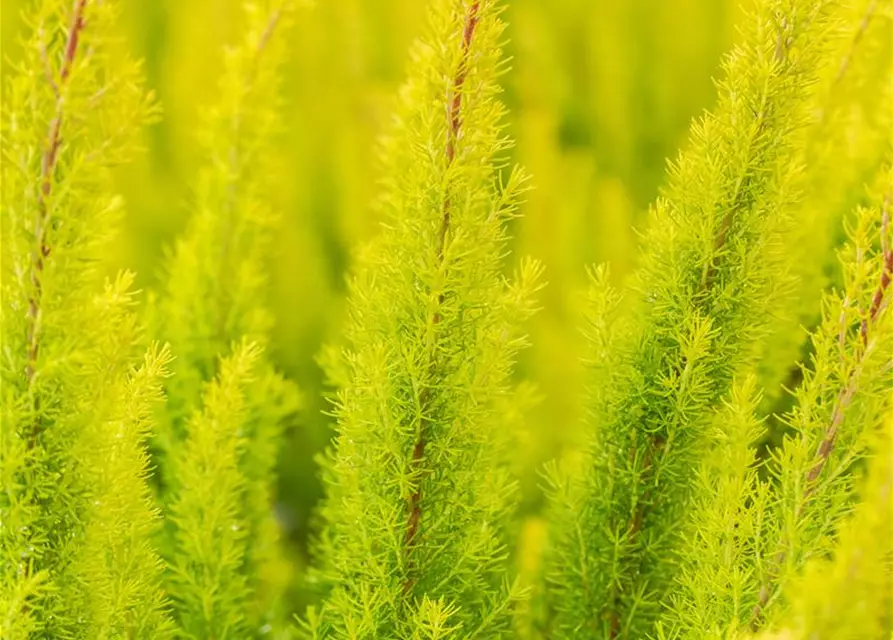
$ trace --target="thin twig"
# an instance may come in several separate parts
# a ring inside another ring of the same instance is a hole
[[[422,513],[421,504],[422,496],[421,481],[422,463],[424,458],[430,421],[424,409],[430,404],[430,392],[428,386],[420,394],[420,405],[424,408],[421,413],[419,435],[413,449],[411,464],[412,475],[416,478],[416,486],[408,502],[409,515],[404,543],[409,557],[407,577],[403,585],[404,595],[411,590],[416,581],[412,574],[413,564],[411,553],[417,542]],[[468,72],[468,57],[474,32],[479,20],[480,3],[476,1],[469,6],[466,16],[462,42],[463,50],[458,69],[452,83],[452,96],[449,102],[447,114],[448,120],[447,140],[445,151],[446,165],[447,171],[455,159],[457,141],[460,133],[462,122],[461,112],[462,92]],[[442,265],[451,219],[451,200],[448,193],[444,198],[441,223],[436,250],[438,263]],[[433,325],[438,325],[442,319],[436,310],[431,320]],[[434,374],[434,356],[432,355],[428,374]],[[439,305],[443,303],[444,297],[442,292],[438,298]]]
[[[221,207],[221,223],[224,229],[221,252],[218,261],[218,282],[228,282],[226,272],[230,262],[229,257],[235,241],[233,229],[233,213],[237,206],[237,184],[241,177],[242,167],[251,165],[251,158],[243,158],[242,112],[244,103],[249,102],[258,74],[262,57],[269,43],[280,24],[284,9],[290,3],[285,3],[272,10],[263,31],[260,35],[254,48],[254,53],[250,60],[250,67],[244,77],[243,86],[236,109],[231,118],[231,130],[230,147],[227,153],[227,161],[229,168],[225,187],[226,197]],[[226,341],[225,325],[229,301],[224,286],[216,300],[217,311],[216,328],[218,339]]]
[[[816,452],[813,463],[806,475],[807,488],[804,495],[804,501],[811,499],[817,489],[817,482],[833,451],[846,413],[857,391],[858,381],[865,361],[873,350],[870,335],[871,330],[877,323],[883,310],[888,306],[889,298],[886,294],[889,288],[893,274],[893,248],[889,247],[887,232],[889,225],[889,211],[890,195],[888,192],[882,207],[881,231],[882,237],[882,262],[880,280],[874,292],[868,317],[863,320],[860,331],[863,347],[854,366],[850,371],[843,386],[839,391],[832,409],[831,418]],[[772,594],[772,583],[776,578],[778,569],[785,560],[786,552],[781,549],[773,559],[770,571],[760,591],[757,604],[753,608],[750,626],[756,632],[763,611]]]
[[[737,180],[728,206],[720,221],[713,238],[712,255],[703,268],[697,293],[698,297],[711,291],[715,285],[721,264],[722,252],[728,243],[737,214],[747,203],[745,199],[752,179],[750,172],[744,171]],[[648,434],[647,445],[649,449],[643,457],[642,481],[646,486],[650,485],[654,473],[655,457],[661,455],[666,442],[665,438],[657,434]],[[764,92],[759,107],[754,113],[757,123],[747,143],[748,154],[752,153],[765,130],[770,112],[770,108],[768,92]],[[630,538],[634,540],[639,534],[646,516],[646,510],[649,506],[651,491],[649,487],[637,505],[628,529]],[[785,25],[783,21],[776,24],[777,33],[774,54],[777,64],[785,61],[792,43],[784,34]],[[619,594],[615,592],[612,601],[609,622],[609,636],[612,640],[620,634],[619,603]]]
[[[853,37],[849,48],[842,60],[834,80],[833,87],[840,83],[849,68],[856,49],[864,36],[877,9],[878,1],[872,0],[869,4],[857,30]]]
[[[46,147],[42,156],[40,184],[35,223],[36,244],[32,257],[30,275],[32,294],[29,300],[26,318],[28,347],[26,373],[29,391],[33,398],[34,421],[29,439],[29,447],[34,448],[40,431],[39,400],[34,392],[34,387],[40,348],[40,311],[43,292],[43,275],[46,261],[52,252],[48,242],[48,229],[51,225],[48,201],[51,195],[53,175],[56,167],[61,140],[61,131],[63,111],[63,87],[70,75],[78,49],[80,34],[85,26],[84,16],[87,0],[75,0],[58,83],[54,79],[45,50],[42,46],[41,55],[46,61],[47,78],[55,96],[55,113],[49,127]]]
[[[891,195],[888,193],[884,200],[882,212],[882,250],[884,258],[884,265],[877,288],[874,293],[868,319],[872,322],[876,321],[880,311],[886,292],[890,285],[893,277],[893,248],[888,246],[887,233],[889,226],[889,210]],[[863,322],[863,339],[867,344],[867,328]]]

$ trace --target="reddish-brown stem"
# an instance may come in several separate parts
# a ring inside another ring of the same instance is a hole
[[[467,62],[470,45],[478,20],[479,2],[474,2],[469,8],[463,33],[463,53],[458,70],[453,80],[452,95],[448,110],[448,120],[449,124],[445,154],[447,169],[451,166],[455,156],[455,149],[461,127],[461,106],[462,90],[467,74]],[[447,235],[450,224],[450,213],[451,205],[448,193],[444,200],[442,222],[438,242],[438,259],[442,260]]]
[[[447,140],[445,150],[445,164],[448,171],[454,160],[457,142],[461,131],[462,119],[461,115],[462,93],[468,71],[468,58],[474,32],[479,20],[480,3],[476,0],[469,7],[466,13],[462,44],[462,55],[452,83],[451,98],[448,104],[448,117]],[[430,392],[427,386],[420,395],[420,404],[423,408],[418,437],[413,449],[411,464],[411,471],[416,483],[415,488],[408,501],[409,514],[404,542],[409,556],[416,543],[421,521],[421,508],[422,492],[420,475],[428,436],[428,418],[425,410],[430,403]],[[448,192],[444,197],[441,222],[436,253],[438,263],[442,263],[451,221],[451,200]],[[403,584],[404,594],[408,593],[416,582],[412,574],[413,562],[410,556],[407,566],[407,577]],[[436,311],[432,319],[432,324],[436,325],[440,324],[440,314]],[[438,303],[443,304],[443,293],[438,296]],[[434,359],[433,354],[429,368],[434,369]]]
[[[876,321],[878,315],[885,297],[886,292],[890,285],[893,277],[893,248],[887,246],[886,233],[889,223],[889,197],[884,201],[883,214],[883,227],[882,231],[884,240],[883,250],[884,254],[884,263],[878,286],[873,295],[869,313],[869,321],[872,322]],[[863,341],[867,342],[867,325],[863,322]]]
[[[282,13],[281,9],[277,8],[271,15],[263,33],[258,41],[257,50],[258,57],[262,53],[270,39],[278,24]]]
[[[882,211],[882,265],[879,283],[873,294],[868,316],[861,324],[861,340],[864,348],[855,365],[848,374],[845,384],[839,391],[832,410],[831,418],[816,452],[813,463],[806,475],[807,484],[804,499],[809,500],[815,492],[816,484],[832,453],[846,412],[857,390],[858,379],[868,349],[871,329],[876,325],[881,312],[886,306],[886,297],[893,275],[893,248],[888,246],[887,233],[889,222],[889,197],[884,200]],[[774,578],[774,569],[769,575],[767,583],[762,586],[757,603],[752,612],[751,627],[756,631],[762,613],[771,595],[771,589],[769,584]],[[783,550],[778,552],[773,560],[773,567],[778,567],[784,562],[786,555]],[[842,316],[840,343],[845,339],[845,327]]]
[[[850,373],[844,386],[839,392],[834,405],[830,422],[824,434],[815,456],[815,462],[806,474],[807,488],[804,494],[804,500],[809,500],[815,492],[816,482],[824,469],[833,450],[846,410],[849,406],[856,391],[856,384],[861,362]],[[771,584],[776,578],[776,574],[787,556],[785,550],[779,550],[773,558],[767,577],[758,594],[758,603],[753,607],[750,625],[753,631],[758,631],[759,623],[762,613],[772,594]]]
[[[890,195],[888,194],[882,206],[882,214],[881,237],[882,241],[881,248],[883,259],[883,265],[878,285],[873,295],[868,315],[862,322],[861,329],[863,344],[867,345],[869,325],[875,321],[881,309],[885,296],[886,291],[889,287],[893,276],[893,248],[889,247],[887,237],[889,225],[889,215]]]
[[[31,263],[30,278],[32,289],[26,317],[28,346],[26,376],[29,388],[32,393],[35,416],[39,410],[39,400],[33,393],[33,388],[40,348],[40,312],[43,289],[42,282],[46,259],[50,256],[51,250],[48,241],[48,229],[50,225],[49,204],[52,188],[52,182],[61,143],[61,131],[63,108],[62,88],[69,77],[78,49],[81,32],[85,25],[84,16],[87,0],[75,0],[67,39],[65,45],[58,83],[53,80],[51,69],[47,68],[47,77],[56,98],[55,113],[49,127],[46,146],[41,160],[41,173],[34,233],[36,241]],[[29,443],[33,447],[39,434],[39,419],[35,417]]]
[[[650,485],[653,468],[653,458],[662,454],[666,441],[662,436],[650,433],[647,437],[647,448],[643,456],[642,471],[643,484]],[[631,539],[636,538],[642,529],[644,522],[646,508],[651,499],[652,493],[650,486],[644,492],[642,498],[637,505],[630,525],[628,534]],[[616,590],[612,597],[612,606],[610,620],[609,638],[614,639],[620,634],[619,595]],[[636,455],[634,448],[632,455],[634,460]]]
[[[868,28],[877,8],[878,0],[873,0],[867,8],[860,23],[859,27],[854,35],[849,49],[842,60],[834,81],[834,87],[843,79],[850,65],[854,53]]]
[[[75,0],[71,23],[65,49],[65,53],[60,74],[61,81],[67,80],[78,48],[80,34],[85,25],[84,14],[87,2],[87,0]]]
[[[832,413],[831,420],[816,453],[815,462],[807,474],[808,488],[806,492],[806,498],[811,497],[815,489],[815,483],[822,471],[833,449],[846,410],[849,406],[856,390],[857,367],[849,376],[847,382],[838,394]]]
[[[728,243],[736,216],[741,208],[746,205],[746,199],[749,188],[750,178],[745,174],[739,178],[729,203],[719,222],[713,238],[712,257],[705,263],[697,293],[699,297],[713,289],[721,266],[721,253]],[[650,483],[653,472],[655,454],[660,455],[666,442],[660,435],[650,435],[646,438],[649,449],[643,459],[643,475],[646,483]],[[758,123],[749,142],[749,151],[758,146],[757,142],[764,133],[770,108],[769,95],[764,93],[762,97],[762,103],[755,112]],[[633,540],[638,536],[643,525],[650,497],[650,489],[646,489],[642,500],[637,505],[629,527],[629,536]],[[780,63],[786,59],[792,43],[790,39],[786,38],[781,24],[776,24],[777,34],[774,53],[775,60]],[[611,608],[609,636],[612,640],[620,634],[620,625],[618,599],[615,594]]]
[[[831,422],[825,433],[817,453],[816,462],[808,474],[807,478],[811,484],[816,480],[832,451],[845,411],[851,402],[856,389],[856,378],[865,354],[863,351],[859,362],[849,375],[847,383],[840,392],[834,406]],[[878,285],[872,296],[872,300],[868,316],[861,324],[861,336],[864,348],[868,346],[870,330],[876,323],[886,298],[886,293],[889,288],[893,274],[893,249],[886,248],[886,239],[884,245],[882,267]],[[885,238],[888,216],[886,200],[883,212],[883,233]]]

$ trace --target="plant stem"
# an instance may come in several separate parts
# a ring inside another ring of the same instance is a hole
[[[52,251],[48,241],[48,231],[50,220],[48,200],[52,190],[52,180],[58,158],[58,153],[61,143],[61,128],[63,112],[62,87],[69,77],[78,49],[80,34],[85,26],[84,14],[87,0],[75,0],[58,83],[53,80],[51,69],[47,70],[48,80],[55,94],[55,113],[49,127],[46,147],[42,156],[40,184],[34,229],[36,241],[31,263],[30,278],[33,289],[29,301],[26,319],[28,354],[26,370],[26,378],[35,416],[29,440],[29,448],[34,448],[40,431],[40,421],[39,417],[40,403],[34,389],[40,346],[40,314],[43,291],[43,275],[46,261]]]
[[[409,557],[407,576],[403,585],[403,592],[407,595],[417,580],[412,576],[413,564],[411,552],[417,541],[421,518],[421,505],[422,495],[421,480],[422,468],[430,423],[427,410],[431,402],[430,395],[430,387],[425,387],[421,392],[419,401],[422,408],[418,436],[413,449],[411,464],[411,474],[416,480],[416,486],[408,501],[409,516],[405,538],[406,553]],[[478,22],[479,2],[475,1],[468,7],[463,34],[463,50],[458,69],[452,83],[452,96],[449,103],[447,139],[445,151],[447,172],[454,161],[456,150],[456,145],[462,125],[461,110],[462,90],[467,76],[468,56],[475,29]],[[442,265],[451,221],[451,200],[448,189],[443,201],[442,216],[436,252],[438,266]],[[432,351],[429,362],[429,379],[433,378],[436,362],[435,350],[436,336],[432,343]],[[440,324],[441,318],[439,310],[435,310],[431,319],[431,325],[435,326]],[[438,294],[438,307],[444,303],[444,293]]]
[[[839,391],[834,404],[829,425],[824,432],[812,465],[806,475],[806,490],[804,496],[804,503],[810,499],[815,492],[816,484],[832,453],[847,409],[850,405],[858,389],[858,381],[866,358],[873,350],[873,344],[870,340],[870,330],[875,326],[889,299],[885,297],[893,275],[893,248],[889,247],[886,240],[889,223],[889,213],[890,193],[884,200],[882,211],[882,264],[880,280],[873,295],[868,317],[863,320],[860,331],[863,347],[843,386]],[[781,549],[774,557],[766,579],[759,593],[758,602],[754,607],[750,625],[754,632],[758,629],[760,618],[772,594],[777,572],[788,555]],[[842,322],[840,344],[844,344],[846,324]]]
[[[694,300],[703,299],[714,287],[721,264],[722,252],[728,242],[737,214],[749,206],[750,186],[753,176],[748,170],[754,154],[758,153],[758,141],[765,131],[771,106],[768,86],[764,85],[759,108],[753,115],[758,121],[747,143],[748,160],[737,179],[726,209],[714,234],[712,254],[704,264],[698,288],[694,296]],[[628,525],[629,537],[632,543],[640,535],[652,495],[655,458],[662,458],[667,439],[659,434],[649,434],[646,439],[641,480],[646,489]],[[615,590],[612,600],[609,637],[614,640],[621,632],[619,614],[620,594]],[[786,60],[790,43],[786,41],[780,25],[776,25],[778,29],[774,56],[777,63],[781,64]],[[684,367],[684,362],[675,366],[675,372],[679,375]],[[710,314],[708,301],[706,313]],[[634,447],[633,456],[637,453]]]

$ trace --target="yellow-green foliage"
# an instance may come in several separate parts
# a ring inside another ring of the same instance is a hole
[[[167,261],[161,293],[151,299],[147,313],[152,334],[159,339],[169,341],[176,356],[167,388],[167,402],[156,440],[160,485],[158,495],[171,519],[163,554],[172,568],[168,588],[181,629],[193,637],[242,637],[284,627],[282,594],[291,577],[280,546],[279,526],[271,510],[275,494],[275,466],[285,424],[298,408],[294,385],[284,379],[261,353],[269,341],[271,318],[265,304],[267,254],[279,223],[272,194],[281,175],[276,169],[275,139],[281,132],[278,88],[285,42],[290,30],[294,7],[290,2],[246,3],[243,36],[238,44],[223,50],[224,66],[217,101],[209,107],[201,134],[204,151],[192,216]]]
[[[509,516],[515,492],[507,471],[506,438],[501,434],[500,403],[510,392],[511,361],[523,342],[518,326],[531,309],[529,298],[539,267],[527,263],[513,282],[502,277],[506,222],[514,213],[526,178],[517,167],[501,172],[500,154],[508,145],[499,125],[503,114],[496,81],[502,63],[499,43],[503,28],[494,2],[438,2],[432,9],[429,36],[414,48],[408,82],[401,91],[393,129],[384,142],[385,187],[381,202],[386,222],[381,235],[363,250],[350,289],[345,370],[336,405],[337,436],[323,471],[329,493],[320,513],[325,521],[317,551],[321,561],[320,578],[332,590],[311,632],[320,637],[411,637],[416,629],[431,627],[418,637],[473,636],[496,636],[507,628],[516,594],[506,570]]]
[[[170,356],[153,346],[140,368],[139,336],[129,287],[133,279],[126,273],[104,287],[99,263],[113,235],[122,200],[109,190],[109,171],[133,153],[135,133],[154,113],[135,64],[117,50],[112,28],[116,13],[112,5],[45,1],[28,17],[32,34],[14,71],[4,81],[2,208],[2,397],[2,496],[0,516],[2,637],[6,638],[49,637],[119,637],[123,635],[164,635],[169,625],[162,607],[159,560],[147,537],[158,521],[145,481],[149,466],[145,448],[150,429],[149,419]]]
[[[765,610],[774,606],[777,591],[799,575],[804,560],[821,555],[834,540],[837,527],[852,505],[852,468],[865,454],[866,447],[880,425],[892,383],[890,360],[893,349],[893,322],[888,311],[890,271],[893,264],[893,234],[890,225],[890,200],[893,195],[893,172],[885,168],[875,186],[878,192],[870,206],[859,209],[848,221],[850,240],[840,255],[844,283],[840,291],[824,300],[823,320],[812,336],[813,353],[802,384],[795,394],[796,406],[783,418],[789,429],[782,446],[774,452],[767,469],[777,482],[771,515],[765,528],[769,553],[757,569],[762,585],[754,618],[775,618]]]
[[[831,559],[820,558],[807,565],[803,575],[791,589],[792,612],[789,616],[795,637],[818,638],[882,638],[893,627],[893,579],[889,566],[893,558],[893,510],[890,503],[893,490],[893,420],[887,418],[883,433],[875,437],[873,455],[869,460],[867,478],[862,481],[861,501],[841,530]]]
[[[786,287],[784,309],[779,311],[780,321],[764,346],[760,364],[761,383],[767,391],[767,398],[784,407],[783,385],[795,383],[800,372],[790,366],[805,341],[807,329],[817,323],[820,312],[821,292],[831,283],[839,283],[840,269],[835,263],[832,248],[839,243],[843,233],[841,221],[864,197],[864,185],[871,180],[884,155],[884,140],[893,126],[893,111],[888,106],[893,98],[893,76],[890,72],[890,62],[893,58],[893,23],[885,14],[887,8],[880,2],[862,1],[843,6],[836,36],[831,43],[832,48],[820,73],[813,114],[805,132],[802,160],[806,181],[801,187],[803,194],[786,247],[794,252],[790,261],[793,276]]]
[[[693,125],[690,143],[670,167],[668,185],[650,212],[639,265],[630,285],[636,295],[608,347],[610,362],[593,372],[589,443],[582,470],[554,476],[557,492],[549,579],[553,584],[555,619],[549,623],[560,637],[642,636],[651,632],[650,622],[660,613],[679,558],[678,528],[685,516],[698,460],[705,454],[704,430],[718,400],[727,393],[734,372],[751,365],[776,305],[787,266],[778,251],[802,170],[797,161],[797,141],[808,114],[817,69],[825,52],[836,5],[832,3],[763,2],[749,18],[744,40],[726,59],[718,107]]]
[[[830,554],[838,541],[838,530],[852,508],[855,493],[853,467],[861,462],[875,439],[888,404],[891,379],[889,364],[893,346],[886,288],[893,259],[889,222],[890,172],[886,169],[878,186],[881,194],[873,207],[861,208],[851,222],[850,243],[840,252],[845,284],[843,291],[825,299],[822,324],[813,332],[811,362],[803,367],[804,381],[795,394],[796,406],[783,418],[789,429],[781,446],[774,450],[762,470],[757,466],[755,446],[765,428],[755,417],[757,400],[754,396],[752,379],[733,392],[728,412],[719,413],[715,430],[688,524],[690,547],[676,581],[680,590],[673,594],[671,612],[663,621],[667,637],[724,637],[747,626],[757,628],[784,620],[789,603],[785,594],[791,582],[801,582],[805,563]],[[890,578],[882,562],[877,579]],[[761,470],[771,478],[767,481],[759,476]]]
[[[893,0],[2,0],[0,241],[0,638],[441,638],[790,638],[893,638],[893,360]]]
[[[183,632],[189,637],[243,637],[250,634],[246,606],[250,599],[248,578],[242,568],[253,540],[242,516],[241,496],[245,490],[246,479],[240,469],[240,460],[248,443],[243,427],[246,417],[247,391],[259,353],[256,347],[242,344],[230,358],[221,362],[218,378],[207,387],[203,400],[204,407],[188,424],[190,435],[184,444],[171,454],[172,459],[167,462],[182,487],[172,498],[170,517],[175,530],[174,553],[169,587]]]
[[[781,631],[768,632],[755,636],[765,640],[788,640],[838,638],[846,640],[888,637],[893,625],[893,579],[890,566],[893,559],[893,458],[893,418],[887,416],[884,426],[874,437],[867,475],[861,482],[861,500],[842,527],[831,557],[819,557],[808,563],[801,577],[789,586],[787,598],[791,604]]]

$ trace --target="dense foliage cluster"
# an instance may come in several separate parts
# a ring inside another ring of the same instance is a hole
[[[218,97],[205,108],[188,223],[167,255],[158,284],[142,297],[129,270],[108,278],[102,264],[119,228],[123,202],[115,191],[115,170],[137,156],[141,130],[163,117],[138,65],[116,38],[117,2],[41,0],[26,15],[30,36],[4,84],[2,126],[0,376],[0,638],[555,638],[893,639],[893,86],[893,2],[886,0],[756,0],[742,17],[739,43],[724,57],[716,107],[696,119],[642,225],[635,269],[621,279],[605,264],[591,268],[582,329],[586,386],[579,443],[543,470],[546,508],[541,537],[523,523],[518,447],[537,395],[517,370],[547,273],[535,259],[512,260],[514,224],[535,179],[513,164],[500,83],[506,69],[504,9],[497,0],[430,0],[426,35],[413,47],[407,77],[381,145],[380,230],[355,255],[347,289],[345,326],[320,359],[332,386],[333,439],[318,461],[325,495],[315,514],[309,567],[291,559],[277,515],[277,476],[286,434],[306,399],[275,364],[267,273],[280,222],[278,193],[289,180],[277,154],[285,132],[281,81],[290,37],[310,8],[283,0],[246,2],[236,43],[223,51]],[[297,590],[312,594],[309,608],[293,603]]]

